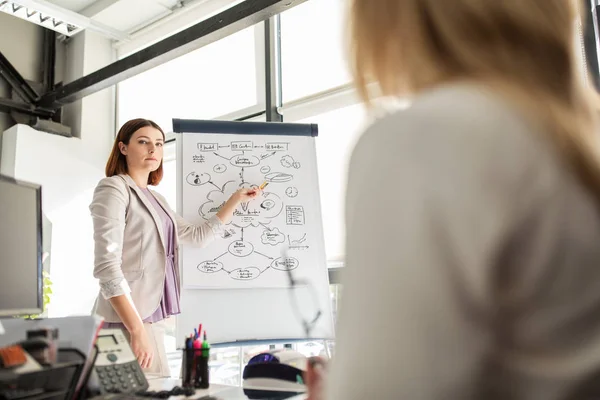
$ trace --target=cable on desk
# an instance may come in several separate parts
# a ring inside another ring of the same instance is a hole
[[[195,388],[183,388],[178,386],[174,386],[171,390],[166,391],[149,391],[137,392],[134,394],[138,397],[146,397],[153,398],[166,399],[171,396],[175,396],[184,395],[187,397],[191,396],[195,394]]]

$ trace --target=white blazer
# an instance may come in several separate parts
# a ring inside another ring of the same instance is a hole
[[[166,269],[166,248],[167,240],[164,236],[162,220],[147,197],[129,175],[116,175],[101,180],[95,190],[90,209],[93,218],[95,249],[94,277],[99,279],[100,291],[93,312],[102,316],[106,322],[122,322],[107,299],[130,292],[135,306],[142,319],[149,317],[159,306],[163,294]],[[176,227],[175,244],[175,266],[178,266],[178,254],[180,242],[203,247],[212,242],[222,229],[221,221],[215,216],[202,225],[192,225],[174,213],[161,195],[151,190],[151,192],[173,221]],[[177,280],[181,282],[178,268],[176,268]]]

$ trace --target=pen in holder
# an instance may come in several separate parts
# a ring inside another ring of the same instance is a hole
[[[196,357],[197,365],[197,388],[209,388],[209,365],[208,363],[210,355],[210,346],[207,340],[206,331],[204,333],[204,339],[201,345],[200,357]]]
[[[206,332],[202,343],[199,339],[186,339],[186,345],[183,350],[182,363],[182,387],[209,388],[209,369],[208,362],[209,358],[210,346],[206,340]]]
[[[186,347],[182,351],[182,386],[185,388],[190,387],[194,387],[194,383],[196,378],[195,359],[196,349]]]

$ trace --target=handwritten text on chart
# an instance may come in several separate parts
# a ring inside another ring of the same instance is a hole
[[[218,144],[216,143],[198,143],[198,145],[197,146],[200,151],[217,151],[218,149]]]
[[[305,225],[305,217],[304,210],[302,206],[297,206],[288,205],[286,208],[286,225]]]
[[[232,141],[229,145],[223,146],[219,146],[218,143],[198,143],[197,146],[198,150],[204,152],[213,152],[218,151],[221,147],[229,148],[233,151],[252,151],[255,149],[263,149],[263,148],[267,151],[289,151],[289,143],[279,142],[270,142],[263,145],[254,145],[254,142],[250,141]]]
[[[288,143],[266,143],[265,145],[265,149],[268,151],[287,151],[288,149]]]
[[[236,142],[231,142],[231,150],[252,150],[253,146],[253,142],[249,141],[238,141]]]

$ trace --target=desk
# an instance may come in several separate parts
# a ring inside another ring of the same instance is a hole
[[[213,396],[219,400],[248,400],[241,387],[227,386],[228,385],[211,384],[209,389],[197,389],[195,395],[187,398],[188,399],[198,399],[204,396]],[[175,386],[181,386],[181,380],[165,378],[159,378],[151,379],[148,380],[150,386],[149,390],[155,391],[168,390],[172,389]],[[306,394],[302,394],[290,397],[286,397],[286,400],[302,400],[306,399]],[[178,396],[170,398],[181,400],[186,399],[186,396]],[[265,388],[256,388],[259,389],[267,389]]]

